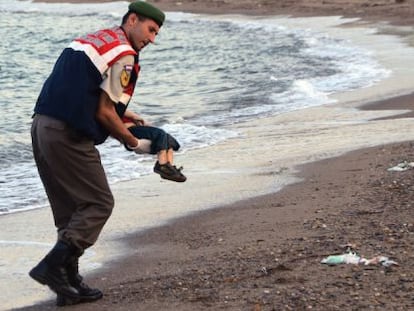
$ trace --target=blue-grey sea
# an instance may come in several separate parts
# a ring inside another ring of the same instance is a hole
[[[330,104],[328,94],[367,87],[389,76],[390,72],[379,65],[370,52],[328,35],[307,29],[296,29],[258,19],[245,20],[235,19],[230,16],[219,19],[177,12],[167,14],[167,20],[158,37],[156,44],[146,48],[141,54],[141,75],[130,107],[157,126],[161,126],[177,137],[182,146],[182,153],[195,148],[206,148],[239,134],[222,127],[227,125],[314,106]],[[30,134],[31,116],[36,98],[56,59],[74,37],[103,28],[119,25],[128,2],[115,2],[96,4],[54,4],[34,3],[30,1],[0,0],[0,107],[2,114],[0,121],[0,215],[47,206],[47,200],[35,167],[32,155]],[[99,147],[110,184],[135,179],[152,172],[153,158],[149,156],[140,156],[124,151],[122,146],[115,140],[111,139]]]

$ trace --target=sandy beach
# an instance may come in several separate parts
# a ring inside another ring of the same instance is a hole
[[[87,274],[87,283],[104,290],[104,298],[94,303],[71,306],[64,310],[248,310],[414,310],[414,257],[413,170],[388,171],[399,163],[414,161],[413,126],[414,89],[413,72],[406,63],[414,56],[412,50],[382,53],[380,44],[397,41],[411,49],[414,41],[414,1],[311,0],[307,1],[184,0],[180,1],[159,0],[153,2],[165,10],[213,14],[230,14],[304,16],[346,16],[350,22],[329,30],[359,40],[367,45],[362,29],[373,27],[380,30],[369,47],[378,49],[378,58],[395,71],[395,76],[371,88],[336,95],[337,103],[326,107],[318,107],[236,126],[245,136],[214,147],[208,155],[217,161],[203,161],[203,151],[196,151],[183,155],[181,160],[189,166],[188,188],[175,185],[162,191],[163,183],[153,182],[154,176],[148,178],[151,189],[143,189],[140,202],[125,198],[134,194],[139,181],[115,185],[116,210],[93,250],[103,258],[104,265]],[[399,263],[388,268],[381,265],[347,265],[329,266],[319,263],[327,255],[343,253],[350,249],[367,258],[383,255]],[[44,221],[35,224],[37,232],[45,241],[54,234],[50,210],[38,210],[35,216]],[[151,208],[153,214],[167,219],[167,223],[154,225],[133,209],[135,205]],[[13,310],[57,310],[50,293],[45,302]],[[168,220],[168,209],[186,203],[190,207],[184,217]],[[295,122],[311,122],[316,126],[312,133],[295,133]],[[1,220],[4,228],[18,224],[17,215],[9,215]],[[222,167],[237,149],[247,151],[234,158],[234,168]],[[282,175],[292,175],[292,184],[285,187],[277,182]],[[278,125],[290,129],[290,137],[278,137]],[[276,154],[261,149],[262,142],[271,142]],[[34,283],[30,293],[36,293],[41,287]],[[320,149],[317,155],[311,151],[315,144]],[[196,158],[200,169],[190,167]],[[335,24],[335,18],[319,21]],[[342,124],[331,124],[339,116]],[[290,163],[307,163],[292,168]],[[246,148],[253,145],[257,146],[254,151]],[[197,197],[187,195],[196,191]]]

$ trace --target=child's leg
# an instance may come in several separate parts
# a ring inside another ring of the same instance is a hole
[[[166,152],[166,156],[169,163],[172,164],[173,164],[174,158],[174,151],[178,151],[180,147],[179,143],[178,142],[174,137],[167,133],[168,148]]]
[[[167,150],[166,153],[166,157],[167,161],[171,164],[173,164],[173,149],[171,148]]]
[[[169,160],[169,154],[167,150],[160,150],[157,154],[157,159],[159,163],[160,164],[162,165],[167,163],[168,162],[172,163]]]

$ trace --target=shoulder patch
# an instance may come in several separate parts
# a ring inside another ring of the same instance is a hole
[[[125,65],[121,73],[120,78],[120,83],[123,88],[127,87],[129,83],[131,77],[131,73],[133,69],[133,66],[129,65]]]

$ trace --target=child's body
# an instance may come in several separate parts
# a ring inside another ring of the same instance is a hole
[[[182,182],[186,181],[186,177],[181,172],[182,168],[177,168],[173,163],[174,152],[179,150],[180,146],[175,138],[161,129],[156,127],[146,125],[142,119],[133,119],[129,117],[124,117],[123,120],[125,125],[132,134],[143,143],[146,139],[152,143],[144,147],[139,145],[134,151],[138,153],[143,153],[156,154],[158,159],[154,167],[154,172],[159,174],[162,178],[178,182]],[[129,150],[134,150],[126,146],[124,146]]]

